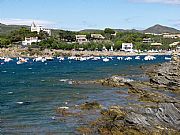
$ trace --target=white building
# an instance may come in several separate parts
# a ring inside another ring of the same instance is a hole
[[[99,40],[102,40],[106,38],[100,34],[91,34],[91,38]]]
[[[37,32],[39,35],[40,31],[42,31],[47,32],[50,37],[51,35],[51,30],[46,28],[41,27],[43,26],[38,26],[33,22],[31,26],[31,32]]]
[[[154,42],[156,43],[151,43],[151,46],[162,46],[162,43]]]
[[[158,36],[162,36],[163,34],[151,33],[145,33],[145,35],[151,35]]]
[[[42,40],[38,40],[38,37],[25,37],[25,39],[26,40],[22,41],[22,45],[26,45],[24,46],[31,45],[33,43],[37,43],[41,41]]]
[[[133,50],[133,44],[131,43],[122,43],[122,49],[120,49],[126,52],[132,52]]]
[[[151,43],[152,41],[152,39],[150,38],[143,38],[143,43]]]
[[[180,38],[180,34],[171,34],[165,33],[163,36],[163,38],[170,38],[175,39]]]
[[[76,35],[76,41],[80,44],[87,43],[88,41],[86,37],[86,35]]]
[[[175,42],[171,44],[168,45],[171,47],[175,47],[173,46],[178,47],[180,44],[180,42],[178,41],[176,42]]]

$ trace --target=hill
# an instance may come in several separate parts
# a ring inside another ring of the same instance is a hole
[[[180,30],[177,30],[177,29],[165,26],[163,26],[158,24],[156,25],[155,25],[143,31],[145,33],[154,33],[158,34],[165,33],[180,33]]]
[[[1,24],[0,22],[0,34],[7,34],[14,30],[17,30],[21,28],[22,27],[30,28],[30,26],[20,25],[9,25]]]
[[[99,33],[103,32],[103,30],[97,29],[85,29],[78,32],[85,33]]]

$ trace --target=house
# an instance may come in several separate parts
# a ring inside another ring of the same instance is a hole
[[[163,38],[169,38],[176,39],[178,37],[174,34],[165,34],[164,33]]]
[[[170,38],[175,39],[180,38],[180,34],[173,34],[165,33],[164,35],[163,33],[163,38]]]
[[[91,34],[91,38],[97,40],[102,40],[106,38],[100,34]]]
[[[113,35],[112,33],[111,36],[116,36],[117,35],[116,31]]]
[[[158,49],[160,48],[161,45],[162,47],[162,43],[160,43],[154,42],[156,43],[151,43],[151,47]]]
[[[87,43],[88,41],[86,37],[86,35],[76,35],[76,42],[78,42],[80,44]]]
[[[31,45],[32,43],[36,43],[42,41],[37,39],[39,38],[37,37],[25,37],[25,39],[26,40],[22,41],[22,45],[27,46],[27,45]]]
[[[38,26],[33,22],[31,26],[31,32],[37,32],[39,35],[40,31],[42,31],[47,32],[50,37],[51,35],[51,30],[46,28],[41,27],[43,26]]]
[[[133,50],[133,46],[135,46],[131,43],[122,43],[122,49],[120,50],[127,52],[132,52]]]
[[[146,43],[151,43],[152,41],[152,39],[150,38],[143,38],[143,41],[141,42]]]
[[[162,36],[162,34],[152,33],[145,33],[145,35],[151,35],[158,36]]]
[[[151,46],[162,46],[162,43],[160,43],[154,42],[156,43],[151,43]]]
[[[168,45],[172,48],[175,48],[179,50],[180,50],[180,42],[178,41],[179,42],[175,42],[171,44]]]

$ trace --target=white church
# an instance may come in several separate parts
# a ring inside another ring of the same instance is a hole
[[[31,24],[31,32],[37,32],[39,34],[40,31],[43,31],[48,33],[50,37],[51,35],[51,30],[46,28],[44,28],[41,26],[36,25],[34,22]]]

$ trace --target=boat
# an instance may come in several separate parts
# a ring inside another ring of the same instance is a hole
[[[53,61],[54,58],[49,56],[44,58],[48,61]]]
[[[20,64],[26,63],[28,61],[25,59],[21,59],[18,61],[17,62],[18,66]]]
[[[152,60],[156,59],[156,57],[148,55],[144,57],[144,60]]]
[[[165,57],[165,60],[171,60],[173,58],[167,57]]]
[[[104,62],[108,62],[110,60],[108,58],[104,58],[103,60]]]
[[[136,60],[140,60],[140,56],[136,56],[135,59]]]
[[[123,60],[128,60],[129,61],[133,59],[130,57],[128,57]]]
[[[86,61],[88,59],[85,57],[80,57],[79,61]]]
[[[63,57],[57,57],[57,59],[61,61],[65,60],[65,58]]]
[[[8,58],[4,58],[4,62],[9,62],[13,60],[14,59]]]
[[[123,57],[117,57],[118,60],[123,60]]]
[[[96,61],[102,59],[99,57],[95,57],[91,60]]]
[[[37,62],[41,61],[39,62],[45,62],[46,60],[46,58],[42,57],[36,57],[38,58],[34,58],[33,61]]]

